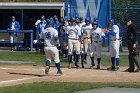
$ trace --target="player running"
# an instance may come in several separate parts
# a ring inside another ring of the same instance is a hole
[[[53,28],[53,24],[54,23],[50,22],[47,24],[47,28],[44,30],[45,31],[41,33],[41,38],[44,39],[44,49],[46,57],[46,63],[45,74],[48,74],[49,72],[51,60],[52,57],[54,59],[55,63],[56,66],[58,71],[57,70],[57,74],[62,74],[62,72],[60,68],[60,65],[59,52],[57,48],[57,45],[59,45],[58,31],[57,30]]]

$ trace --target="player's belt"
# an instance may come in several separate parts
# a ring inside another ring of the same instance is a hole
[[[44,47],[57,47],[55,46],[49,46],[45,45]]]
[[[122,40],[120,39],[111,39],[111,41]]]
[[[84,37],[84,39],[90,39],[90,37]]]
[[[78,40],[80,39],[73,38],[69,38],[68,39],[74,40]]]
[[[100,41],[93,41],[96,43],[102,42]]]

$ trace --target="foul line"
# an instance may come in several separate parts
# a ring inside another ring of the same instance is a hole
[[[34,69],[36,68],[26,69],[22,69],[10,68],[0,68],[0,69],[7,70],[34,70],[35,71],[39,69],[39,68]],[[45,69],[41,69],[39,70],[43,70]]]
[[[27,80],[38,78],[40,77],[33,77],[31,78],[24,78],[20,79],[12,80],[0,81],[0,84],[9,83],[13,83],[14,82]]]

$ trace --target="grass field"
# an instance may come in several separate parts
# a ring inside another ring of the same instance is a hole
[[[125,88],[123,87],[128,88],[140,88],[140,83],[62,83],[56,82],[58,83],[54,82],[40,82],[40,83],[24,84],[15,86],[7,87],[0,88],[0,93],[69,93],[78,91],[83,90],[94,89],[108,87],[114,87]]]
[[[25,61],[29,62],[27,61],[33,62],[39,65],[43,65],[45,61],[45,55],[38,52],[23,52],[25,51],[19,52],[20,51],[16,52],[0,52],[0,60],[13,61]],[[120,65],[123,66],[128,66],[128,56],[126,55],[120,55],[120,61],[121,61]],[[102,59],[102,65],[106,66],[110,65],[111,61],[110,63],[110,57],[108,56],[103,56]],[[68,65],[67,64],[67,59],[62,57],[61,55],[60,57],[62,66]],[[140,60],[140,56],[138,56],[138,60]]]

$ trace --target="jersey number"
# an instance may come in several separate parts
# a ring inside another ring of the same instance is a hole
[[[45,33],[46,37],[47,38],[51,38],[51,32],[47,32]]]

